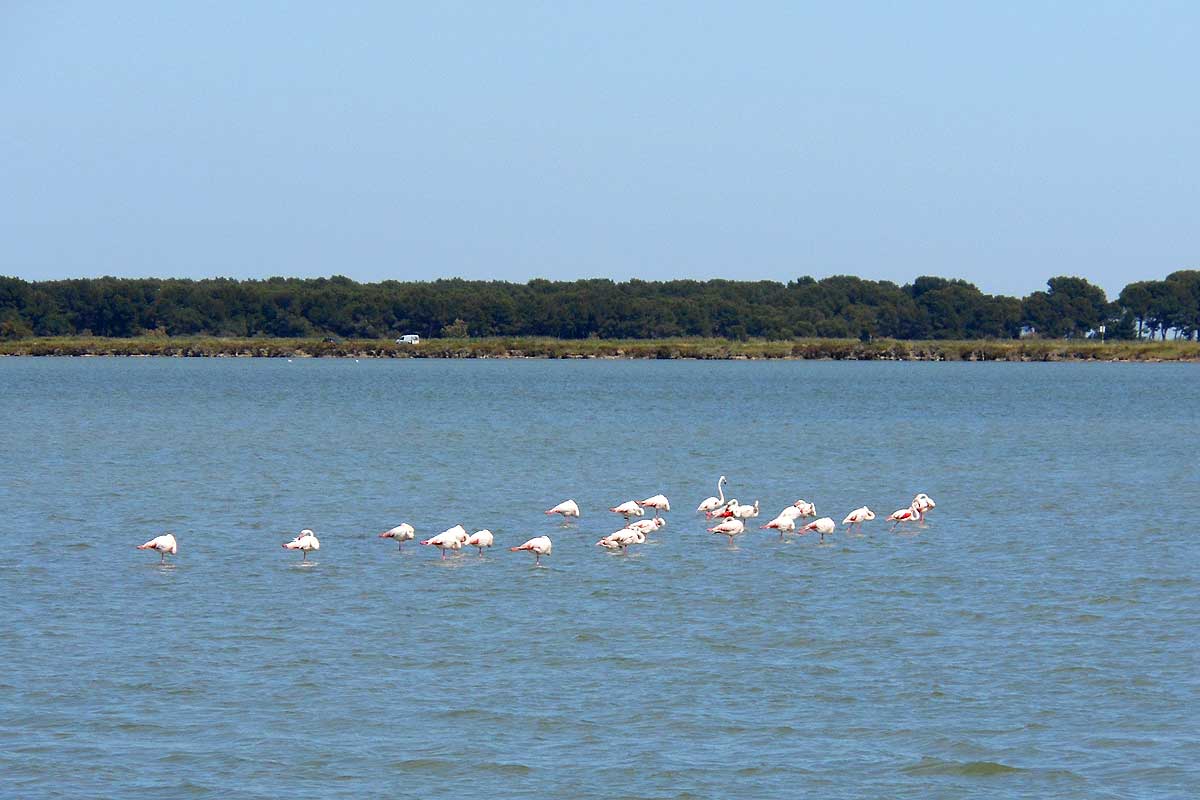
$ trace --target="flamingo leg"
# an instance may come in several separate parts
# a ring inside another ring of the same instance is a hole
[[[302,561],[306,561],[307,557],[307,550],[302,550]]]
[[[161,551],[163,552],[160,552],[160,565],[166,564],[165,563],[165,551]]]

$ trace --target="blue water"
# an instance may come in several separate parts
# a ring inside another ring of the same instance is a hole
[[[0,506],[4,511],[0,573],[0,794],[7,797],[488,797],[1156,798],[1200,796],[1200,629],[1199,368],[1193,365],[281,360],[0,359]],[[690,512],[724,473],[741,501],[763,501],[763,521],[798,497],[837,519],[863,503],[880,513],[861,535],[787,540],[756,528],[729,546]],[[673,502],[668,528],[623,557],[593,546],[618,525],[606,506],[663,491]],[[424,537],[457,523],[496,532],[494,551],[440,559],[432,548],[397,548],[374,534],[406,520]],[[923,490],[939,503],[925,529],[890,535],[882,519]],[[170,529],[181,549],[168,568],[133,546]],[[323,543],[309,567],[279,545],[309,526]],[[555,541],[544,568],[506,547],[543,532]],[[539,512],[571,496],[585,509],[577,528],[563,529]]]

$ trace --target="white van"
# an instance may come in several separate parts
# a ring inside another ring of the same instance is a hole
[[[410,344],[414,345],[420,343],[420,336],[415,334],[406,334],[395,340],[396,344]]]

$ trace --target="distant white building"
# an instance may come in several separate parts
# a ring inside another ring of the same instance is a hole
[[[410,344],[414,345],[420,343],[420,336],[416,334],[405,334],[395,340],[397,344]]]

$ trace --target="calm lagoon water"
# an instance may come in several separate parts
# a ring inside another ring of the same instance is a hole
[[[666,362],[0,359],[3,555],[0,561],[0,795],[11,797],[574,797],[1182,798],[1200,796],[1200,565],[1199,370],[1195,365]],[[865,503],[881,515],[862,535],[787,541],[756,529],[729,546],[690,512],[725,473],[740,500],[762,500],[765,518],[801,496],[835,519]],[[662,491],[674,504],[666,530],[623,558],[593,545],[619,525],[604,507]],[[434,550],[379,541],[374,534],[406,520],[427,536],[458,522],[497,533],[494,551],[439,560]],[[926,529],[891,535],[881,519],[921,490],[939,503]],[[177,533],[181,552],[168,569],[133,546],[167,529]],[[545,532],[555,540],[545,569],[503,548]],[[310,526],[323,542],[310,567],[279,545]],[[578,527],[565,530],[539,512],[570,496],[585,509]]]

